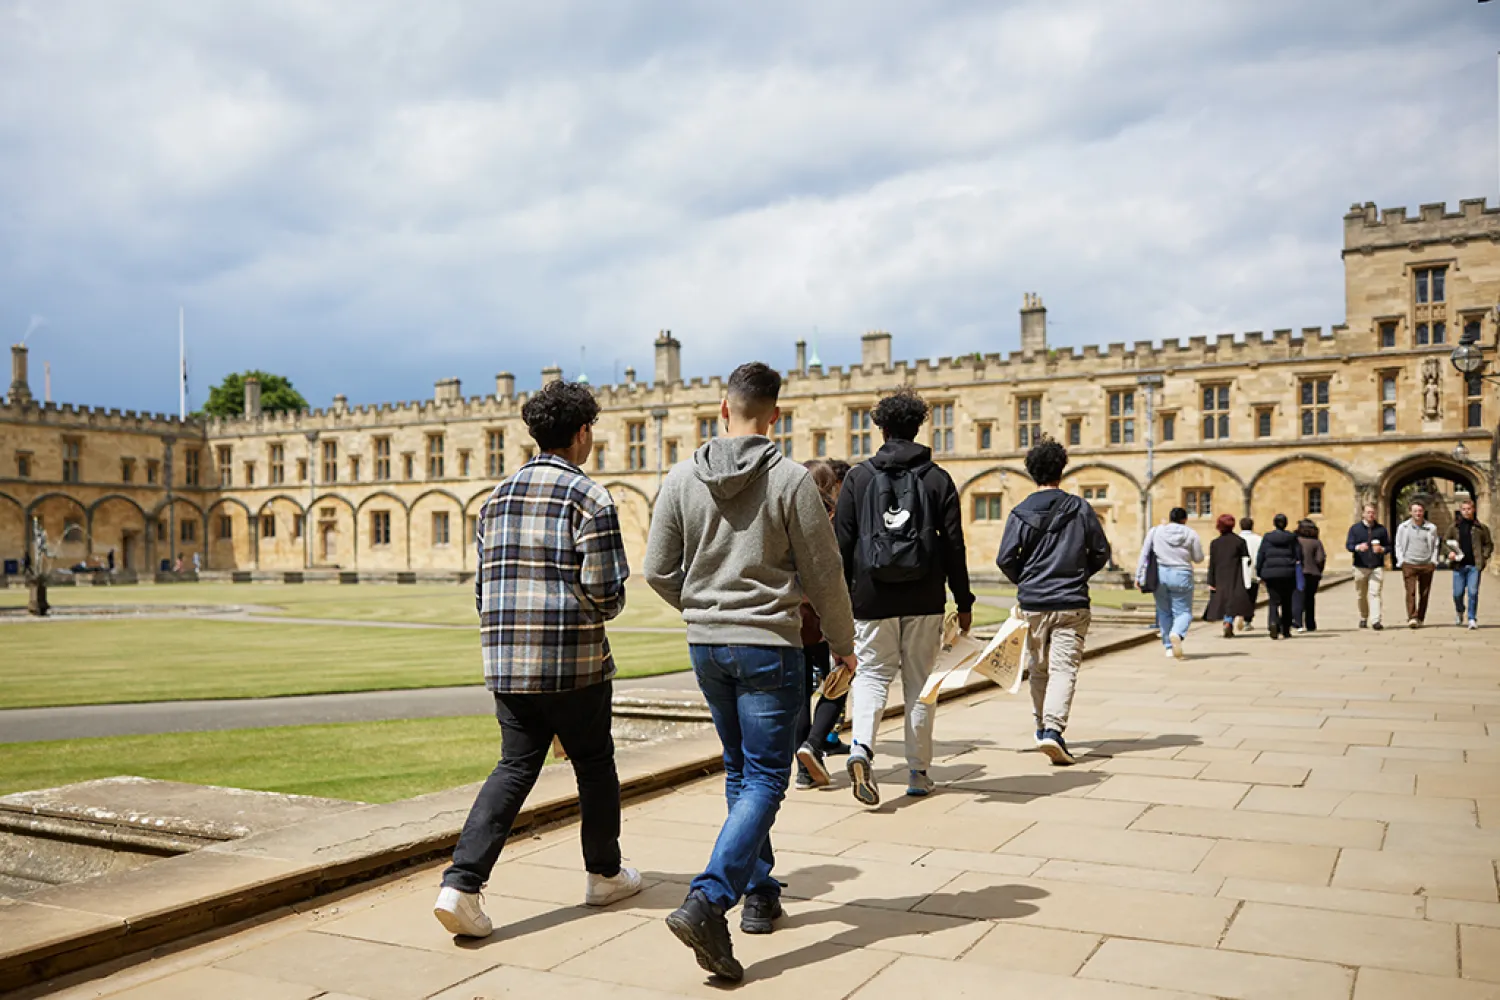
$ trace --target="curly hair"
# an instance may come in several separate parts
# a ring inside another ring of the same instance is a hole
[[[1059,483],[1068,462],[1068,453],[1062,444],[1048,436],[1043,436],[1027,453],[1024,464],[1028,474],[1037,485],[1053,485]]]
[[[851,469],[850,463],[841,459],[829,459],[825,461],[836,477],[837,484],[841,487],[844,481]]]
[[[522,408],[522,415],[531,435],[541,449],[550,451],[570,447],[581,428],[596,423],[599,413],[599,406],[589,386],[578,383],[558,381],[548,384],[529,398]]]
[[[872,414],[872,420],[888,437],[901,440],[914,440],[929,414],[928,404],[912,389],[902,389],[884,397],[876,405]]]

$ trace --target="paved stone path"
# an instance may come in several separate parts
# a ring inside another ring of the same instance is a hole
[[[737,994],[805,1000],[1076,1000],[1263,1000],[1472,1000],[1500,997],[1500,659],[1497,627],[1469,633],[1446,624],[1442,591],[1433,602],[1438,628],[1355,631],[1350,588],[1341,587],[1320,600],[1326,631],[1274,644],[1259,634],[1227,640],[1196,626],[1185,662],[1166,659],[1156,644],[1108,655],[1085,666],[1070,734],[1087,757],[1076,769],[1053,769],[1029,747],[1031,726],[1026,702],[995,693],[940,708],[936,795],[907,801],[890,774],[880,810],[858,809],[845,787],[789,795],[777,822],[778,876],[787,883],[787,916],[770,937],[734,936],[748,978]],[[720,781],[709,779],[627,807],[623,846],[651,883],[643,895],[601,913],[584,910],[576,831],[571,825],[510,845],[485,898],[499,929],[489,941],[458,945],[430,918],[438,865],[292,909],[215,939],[55,993],[58,998],[261,1000],[544,997],[568,1000],[721,997],[662,924],[707,855],[723,814]],[[887,727],[882,762],[899,764],[899,729]],[[1500,622],[1500,590],[1489,580],[1483,613]]]

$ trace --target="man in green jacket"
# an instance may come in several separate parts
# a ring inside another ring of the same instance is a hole
[[[1477,520],[1475,504],[1471,498],[1460,501],[1458,516],[1445,534],[1444,541],[1448,565],[1453,571],[1453,595],[1456,625],[1466,625],[1470,629],[1476,629],[1479,591],[1481,575],[1493,551],[1493,542],[1489,528]]]

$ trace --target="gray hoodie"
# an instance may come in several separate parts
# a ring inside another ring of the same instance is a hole
[[[1144,579],[1148,553],[1154,548],[1159,568],[1190,568],[1193,563],[1203,562],[1204,551],[1199,537],[1196,532],[1182,524],[1168,522],[1151,529],[1148,533],[1140,555],[1136,577],[1138,582]]]
[[[835,655],[853,654],[853,616],[839,549],[826,509],[810,476],[802,466],[784,459],[770,439],[760,436],[714,438],[667,474],[654,508],[644,569],[648,584],[681,613],[688,626],[688,643],[711,645],[801,646],[801,604],[804,593],[822,620],[822,629]]]

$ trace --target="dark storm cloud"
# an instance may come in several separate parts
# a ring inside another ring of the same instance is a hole
[[[358,401],[423,397],[434,379],[458,373],[475,393],[502,367],[530,382],[547,362],[576,368],[583,347],[596,382],[628,363],[648,372],[654,331],[669,326],[684,340],[689,373],[718,372],[750,352],[787,364],[793,341],[819,328],[826,362],[848,362],[863,329],[891,329],[899,357],[1012,348],[1022,291],[1043,292],[1058,343],[1145,339],[1341,321],[1340,217],[1352,201],[1406,204],[1487,194],[1495,187],[1493,11],[1472,3],[1347,3],[685,4],[75,3],[0,3],[0,324],[18,338],[34,313],[48,321],[32,338],[35,360],[53,360],[59,398],[140,407],[172,407],[176,306],[186,304],[197,394],[224,371],[255,366],[288,373],[318,405],[339,391]]]

